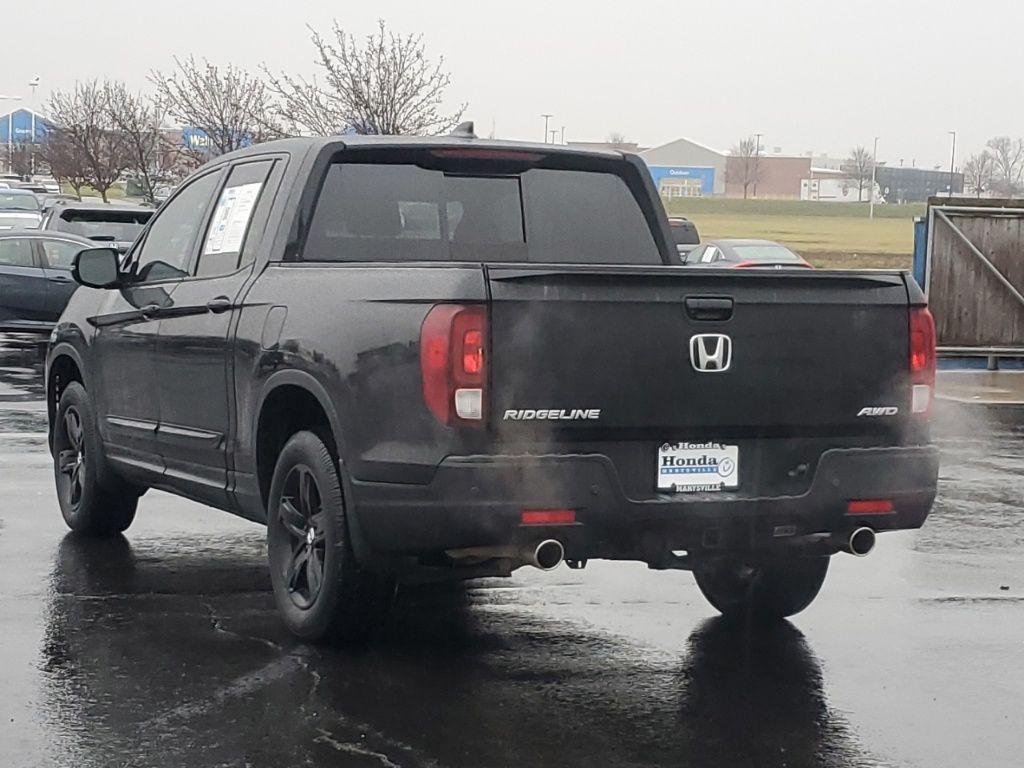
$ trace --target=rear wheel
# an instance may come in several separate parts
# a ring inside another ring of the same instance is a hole
[[[55,481],[59,505],[66,524],[73,532],[89,535],[110,535],[119,533],[128,528],[135,516],[139,495],[137,490],[114,478],[101,477],[102,448],[89,395],[81,384],[71,381],[62,393],[56,413],[53,430],[53,452]]]
[[[814,558],[795,558],[790,560],[752,565],[736,560],[721,560],[693,570],[699,589],[712,606],[727,617],[762,620],[778,620],[800,612],[814,601],[827,575],[829,557]]]
[[[331,455],[321,439],[312,432],[302,431],[290,438],[278,457],[268,500],[268,559],[276,604],[289,630],[301,638],[312,641],[330,640],[352,642],[365,639],[381,618],[390,592],[388,579],[363,570],[356,562],[349,537],[347,517],[338,473]]]

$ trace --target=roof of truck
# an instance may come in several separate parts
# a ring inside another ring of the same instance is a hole
[[[623,158],[624,152],[612,150],[583,148],[566,145],[476,138],[463,135],[419,136],[388,135],[349,135],[285,138],[251,146],[217,157],[216,161],[276,151],[301,152],[331,147],[342,149],[349,147],[372,147],[413,148],[417,147],[498,149],[503,150],[520,150],[536,152],[616,158]]]

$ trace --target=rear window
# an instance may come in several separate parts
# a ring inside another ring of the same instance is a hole
[[[592,263],[615,264],[661,263],[661,257],[641,209],[625,182],[615,174],[567,170],[535,169],[511,175],[469,175],[422,168],[412,164],[349,163],[330,166],[312,220],[303,258],[308,261],[525,261],[543,263]]]
[[[153,214],[153,211],[111,210],[79,210],[71,209],[62,211],[53,228],[60,231],[71,232],[91,239],[103,241],[134,241],[141,232],[145,224]]]
[[[741,260],[772,262],[801,261],[800,257],[782,245],[738,245],[732,247]]]
[[[40,207],[37,198],[30,192],[2,192],[0,195],[0,210],[37,212]]]

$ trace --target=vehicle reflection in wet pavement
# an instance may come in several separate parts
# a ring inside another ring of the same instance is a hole
[[[38,362],[0,353],[0,485],[0,686],[0,766],[290,766],[294,765],[455,766],[555,765],[646,766],[1008,766],[1016,763],[1022,723],[1024,609],[1020,541],[1024,524],[1020,429],[956,412],[941,423],[944,464],[940,501],[924,531],[883,536],[869,559],[837,557],[819,601],[792,621],[759,631],[714,618],[686,572],[656,573],[634,564],[594,563],[585,571],[517,572],[512,579],[402,590],[386,624],[367,648],[349,651],[305,645],[286,635],[272,606],[262,528],[164,494],[148,493],[127,536],[101,541],[66,535],[54,498],[42,406]]]
[[[80,539],[66,534],[56,549],[41,657],[42,707],[55,751],[67,765],[110,765],[129,755],[160,755],[160,764],[219,764],[241,758],[261,764],[299,765],[328,759],[333,751],[404,765],[503,765],[536,764],[746,765],[776,760],[783,764],[856,765],[863,757],[842,719],[830,710],[823,693],[821,668],[802,634],[789,622],[755,633],[715,617],[697,624],[672,663],[650,663],[641,651],[595,629],[547,622],[508,602],[515,596],[500,586],[422,588],[404,596],[387,628],[371,647],[356,653],[302,646],[283,635],[268,604],[260,537],[248,536],[176,542]]]

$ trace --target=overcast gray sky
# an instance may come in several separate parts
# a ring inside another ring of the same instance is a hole
[[[37,102],[42,106],[51,88],[70,88],[76,79],[111,76],[145,89],[148,70],[171,65],[171,56],[193,54],[254,69],[261,63],[298,72],[313,72],[306,23],[325,30],[333,17],[357,34],[369,33],[381,17],[397,30],[423,32],[430,53],[445,55],[452,76],[451,103],[466,101],[481,136],[494,127],[499,138],[542,139],[542,112],[553,113],[552,127],[566,126],[567,140],[603,140],[613,130],[649,146],[685,136],[722,149],[755,132],[764,133],[764,146],[798,154],[811,150],[845,156],[851,147],[880,135],[879,159],[929,166],[949,163],[949,130],[958,130],[963,158],[995,134],[1024,135],[1021,56],[1024,4],[1002,0],[969,4],[916,0],[770,0],[644,1],[510,0],[501,3],[380,0],[371,3],[282,0],[151,2],[136,0],[56,0],[45,4],[45,18],[26,26],[24,35],[8,24],[3,36],[0,93],[23,95],[30,104],[29,79],[40,76]],[[14,17],[29,11],[20,2]]]

